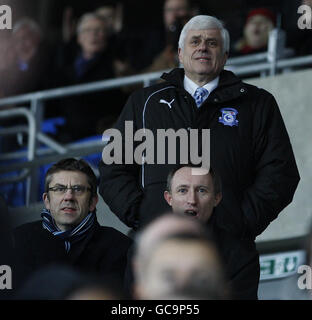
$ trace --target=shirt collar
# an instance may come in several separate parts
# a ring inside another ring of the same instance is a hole
[[[193,96],[196,90],[199,86],[185,75],[184,78],[184,86],[185,90],[191,94]],[[204,85],[203,87],[208,90],[209,94],[218,86],[219,82],[219,76],[213,80]]]

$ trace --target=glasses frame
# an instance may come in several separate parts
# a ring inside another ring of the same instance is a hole
[[[56,194],[62,195],[66,194],[68,190],[71,190],[72,194],[80,196],[86,193],[86,191],[91,191],[91,188],[89,187],[78,185],[70,186],[72,187],[64,186],[60,185],[60,186],[49,187],[48,190],[53,192]],[[55,188],[60,188],[65,190],[63,191],[59,190],[55,190]],[[82,188],[79,191],[75,190],[75,188]]]

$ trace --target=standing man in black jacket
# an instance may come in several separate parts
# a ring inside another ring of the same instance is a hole
[[[215,209],[215,223],[224,231],[240,239],[245,239],[248,244],[253,243],[256,236],[262,233],[270,223],[291,202],[300,178],[287,132],[277,104],[273,96],[265,90],[244,83],[230,71],[223,70],[229,51],[229,34],[218,19],[208,16],[195,16],[185,25],[180,35],[178,52],[183,68],[177,68],[162,76],[163,82],[135,92],[130,97],[115,127],[121,134],[123,145],[126,149],[130,142],[126,132],[125,121],[132,121],[134,131],[141,129],[145,132],[151,132],[155,138],[159,129],[184,130],[191,133],[192,129],[210,129],[210,163],[221,176],[223,188],[223,199]],[[152,161],[145,162],[146,154],[142,152],[142,164],[128,162],[127,154],[119,163],[108,164],[107,153],[103,152],[103,160],[100,166],[101,177],[100,193],[113,212],[127,225],[135,228],[140,227],[163,211],[169,209],[163,197],[167,176],[173,165],[168,162],[157,164],[158,149]],[[132,148],[137,151],[135,140]],[[181,162],[177,156],[176,163]]]

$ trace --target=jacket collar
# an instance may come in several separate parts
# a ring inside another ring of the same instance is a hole
[[[231,100],[243,95],[247,93],[247,89],[243,82],[232,72],[227,70],[223,70],[220,74],[220,78],[218,87],[213,91],[209,97],[209,100],[216,102],[222,102]],[[165,73],[160,77],[165,80],[171,84],[181,89],[184,89],[183,81],[184,79],[184,68],[176,68],[167,73]]]

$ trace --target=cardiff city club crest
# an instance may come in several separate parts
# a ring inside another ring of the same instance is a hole
[[[223,108],[220,110],[222,113],[222,114],[219,118],[219,122],[222,123],[227,126],[238,126],[238,121],[236,118],[238,112],[236,109],[232,108]]]

